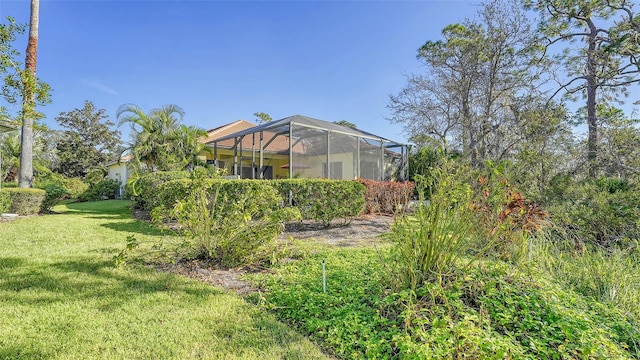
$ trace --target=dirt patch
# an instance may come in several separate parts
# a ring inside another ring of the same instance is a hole
[[[367,244],[372,244],[379,240],[379,236],[387,232],[393,222],[393,217],[378,215],[370,215],[353,219],[348,225],[336,220],[327,228],[316,222],[307,221],[287,225],[285,232],[281,234],[279,238],[285,240],[290,236],[296,239],[313,239],[326,242],[328,244],[341,247],[356,246]],[[184,262],[179,262],[175,264],[154,265],[157,270],[183,275],[203,282],[230,290],[239,295],[244,296],[259,290],[253,286],[239,278],[246,273],[260,271],[259,269],[248,269],[244,268],[224,270],[214,268],[209,263],[199,260]],[[146,215],[140,212],[133,215],[139,219],[144,220]]]

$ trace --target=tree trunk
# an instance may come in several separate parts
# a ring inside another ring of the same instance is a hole
[[[588,174],[591,179],[595,178],[597,174],[598,140],[598,127],[596,111],[597,79],[596,76],[596,43],[598,34],[595,26],[589,18],[587,22],[590,29],[589,42],[587,53],[587,72],[586,76],[587,80],[587,117],[588,133],[587,148]]]
[[[22,131],[21,136],[20,170],[19,175],[19,187],[24,188],[29,188],[33,186],[33,166],[32,162],[33,154],[33,115],[35,104],[35,88],[37,83],[36,76],[37,49],[38,41],[39,7],[39,0],[31,0],[31,7],[29,37],[26,53],[25,68],[25,73],[22,79],[23,83]]]

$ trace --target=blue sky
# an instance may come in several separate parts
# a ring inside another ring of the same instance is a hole
[[[48,116],[43,122],[56,129],[55,118],[60,112],[82,107],[84,100],[91,100],[98,108],[104,108],[114,122],[117,107],[125,103],[134,103],[146,110],[166,104],[177,104],[186,111],[184,123],[208,129],[239,119],[254,120],[254,112],[266,112],[275,119],[300,114],[331,121],[347,120],[357,124],[359,128],[399,141],[406,140],[401,127],[386,120],[388,95],[399,91],[405,83],[405,74],[420,72],[420,65],[416,58],[416,49],[426,41],[439,39],[441,28],[476,13],[478,1],[235,1],[77,1],[41,0],[38,67],[37,75],[52,86],[52,103],[40,109]],[[29,0],[0,0],[0,17],[13,16],[20,22],[28,22]],[[16,43],[16,47],[24,54],[26,38]]]

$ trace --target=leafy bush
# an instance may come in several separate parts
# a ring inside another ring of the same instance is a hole
[[[15,213],[19,215],[28,215],[37,214],[39,211],[46,194],[44,190],[40,189],[24,188],[8,188],[1,190],[10,194],[11,198],[11,205],[8,210],[11,213]]]
[[[63,187],[55,183],[47,183],[39,185],[39,189],[45,190],[46,194],[44,199],[41,205],[40,211],[43,212],[50,211],[52,207],[62,200],[68,194],[67,190]]]
[[[48,171],[50,172],[45,172],[39,173],[36,179],[35,186],[41,188],[46,184],[55,184],[62,187],[66,189],[67,193],[66,198],[78,199],[76,198],[83,193],[90,187],[79,178],[68,178],[63,175]]]
[[[180,189],[184,190],[179,199],[163,198],[165,204],[173,204],[173,208],[156,207],[153,212],[154,221],[162,222],[168,219],[177,221],[190,239],[194,241],[191,247],[192,256],[208,259],[223,267],[231,267],[264,261],[274,253],[276,236],[284,230],[284,222],[299,219],[299,213],[293,209],[279,207],[283,200],[268,182],[251,180],[232,180],[210,179],[204,170],[195,169],[189,182],[182,180],[175,180],[160,186],[162,192],[172,189]]]
[[[579,184],[570,184],[564,188],[564,193],[551,201],[548,207],[552,221],[568,230],[573,235],[576,242],[608,247],[617,246],[624,238],[636,239],[640,238],[640,188],[636,185],[617,179],[602,178],[596,181]]]
[[[366,187],[365,196],[366,201],[365,208],[365,213],[370,214],[379,213],[395,215],[399,210],[406,208],[413,196],[415,185],[413,182],[379,181],[370,180],[359,178],[358,181]]]
[[[321,221],[323,225],[328,226],[333,219],[341,218],[346,222],[352,218],[361,214],[363,210],[365,202],[365,187],[358,182],[346,180],[302,179],[289,179],[285,180],[275,180],[268,182],[273,185],[285,200],[290,199],[289,203],[296,207],[300,212],[303,219]]]
[[[154,208],[159,205],[159,197],[161,193],[158,189],[160,185],[168,181],[179,179],[184,179],[189,178],[189,173],[182,171],[176,171],[174,172],[156,172],[145,175],[139,178],[133,178],[128,181],[126,185],[126,193],[131,199],[134,207],[150,211]]]
[[[78,198],[79,201],[96,201],[106,199],[114,199],[118,190],[120,187],[120,182],[116,180],[110,179],[103,179],[83,193]]]
[[[4,191],[0,190],[0,213],[4,213],[10,208],[11,202],[11,195],[6,191]]]
[[[68,196],[72,199],[78,199],[79,196],[88,190],[89,186],[79,178],[67,178],[60,184],[67,190]]]

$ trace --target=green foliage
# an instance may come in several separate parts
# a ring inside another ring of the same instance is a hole
[[[60,137],[57,141],[56,146],[59,161],[54,170],[68,177],[86,177],[88,170],[97,167],[104,166],[118,158],[120,145],[120,131],[110,129],[116,124],[109,120],[104,109],[96,109],[93,103],[86,100],[82,109],[75,109],[69,112],[63,112],[55,119],[64,130],[60,132]],[[93,184],[102,179],[97,179],[93,182],[87,181]]]
[[[62,185],[67,191],[71,199],[76,199],[83,193],[88,190],[88,184],[87,184],[79,178],[67,178],[62,181]]]
[[[635,239],[640,239],[640,190],[637,185],[619,179],[601,178],[595,181],[589,181],[579,184],[566,182],[555,190],[563,192],[551,201],[548,207],[553,222],[566,229],[575,241],[607,247],[618,245],[626,238]]]
[[[128,151],[132,158],[130,164],[137,172],[174,171],[206,164],[202,164],[198,157],[203,150],[207,152],[211,150],[200,140],[208,134],[205,130],[194,126],[180,125],[185,112],[178,105],[166,105],[161,108],[152,109],[149,113],[145,113],[139,106],[132,104],[125,104],[118,109],[117,114],[120,126],[126,123],[131,124],[131,140],[128,145]]]
[[[2,190],[3,191],[9,193],[11,197],[11,205],[8,210],[11,213],[15,213],[19,215],[32,215],[38,213],[45,198],[46,193],[43,189],[20,188],[7,188]]]
[[[388,253],[369,249],[335,249],[320,252],[299,261],[284,265],[273,274],[254,276],[265,291],[262,305],[324,346],[339,358],[438,359],[470,358],[477,359],[546,359],[577,358],[626,359],[640,356],[637,340],[640,333],[637,320],[627,317],[616,309],[563,289],[543,276],[521,272],[515,267],[504,263],[480,262],[477,266],[455,269],[461,275],[442,282],[426,282],[415,289],[396,292],[386,286],[390,281],[384,265],[389,260]],[[324,259],[327,271],[327,292],[323,294],[321,265]]]
[[[160,185],[171,180],[182,179],[189,178],[189,173],[182,171],[177,171],[175,172],[158,172],[150,173],[138,178],[131,178],[126,186],[126,193],[131,199],[134,207],[150,211],[154,208],[159,205],[159,197],[163,195],[159,190]]]
[[[640,320],[640,268],[639,264],[640,256],[640,250],[636,241],[632,246],[626,249],[611,249],[607,251],[593,247],[588,247],[582,251],[576,253],[574,246],[569,240],[561,239],[554,239],[554,244],[547,247],[540,252],[538,266],[549,273],[562,284],[582,295],[603,303],[608,303]]]
[[[46,212],[51,211],[52,208],[65,198],[68,193],[65,188],[57,184],[52,182],[38,185],[39,189],[45,190],[46,194],[42,202],[40,210],[42,212]]]
[[[272,121],[272,117],[266,113],[262,112],[257,112],[253,114],[255,116],[258,123],[258,124],[262,124],[271,122]]]
[[[0,213],[4,213],[10,208],[11,204],[11,195],[6,191],[4,191],[0,190]]]
[[[282,199],[271,185],[267,182],[251,180],[230,180],[210,179],[204,169],[196,169],[192,174],[189,186],[178,200],[165,200],[167,204],[174,203],[173,208],[156,207],[153,212],[154,221],[161,223],[167,219],[177,221],[186,235],[193,243],[187,245],[192,252],[186,256],[208,259],[223,267],[234,267],[242,265],[260,263],[273,258],[277,235],[284,231],[284,222],[299,219],[299,213],[294,209],[280,207]],[[179,188],[185,180],[166,183],[167,187]]]
[[[379,181],[369,180],[360,178],[356,180],[365,186],[365,197],[366,201],[364,214],[387,214],[394,215],[399,211],[407,208],[413,196],[415,185],[413,182]]]
[[[42,187],[43,184],[55,184],[64,188],[67,193],[66,197],[68,197],[72,199],[76,199],[87,190],[89,186],[82,179],[76,178],[68,178],[63,175],[49,171],[37,173],[36,182],[36,187]]]
[[[103,169],[99,168],[95,168],[87,172],[85,176],[85,182],[91,187],[95,185],[99,182],[103,180],[107,174],[107,172]]]
[[[341,218],[344,222],[348,222],[352,218],[361,214],[364,209],[365,201],[365,187],[356,181],[344,180],[312,179],[283,179],[268,182],[273,185],[285,200],[290,199],[290,203],[300,211],[303,219],[320,221],[325,226],[329,226],[332,220]]]
[[[471,187],[460,180],[460,174],[451,161],[443,160],[442,165],[433,169],[430,178],[416,177],[420,197],[414,214],[398,218],[387,235],[395,244],[394,250],[395,254],[394,261],[401,287],[415,290],[425,282],[440,279],[452,272],[457,261],[463,257],[473,244],[472,231],[474,224],[474,214],[468,209],[471,193]],[[425,204],[425,189],[431,189],[429,204]]]
[[[120,187],[120,182],[116,180],[110,179],[103,179],[94,185],[90,187],[82,194],[78,198],[79,201],[95,201],[109,199],[115,199],[117,191]]]

